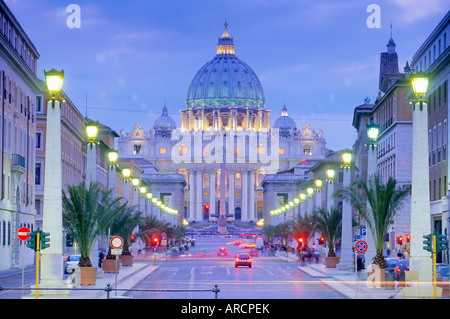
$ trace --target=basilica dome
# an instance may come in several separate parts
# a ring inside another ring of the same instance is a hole
[[[265,100],[262,86],[255,72],[245,63],[236,57],[235,52],[235,46],[231,37],[228,32],[226,22],[225,29],[217,46],[217,53],[215,57],[201,68],[194,77],[189,87],[186,101],[187,107],[241,106],[246,107],[254,107],[261,108],[265,106]]]
[[[155,120],[153,128],[156,131],[171,131],[175,129],[176,128],[176,124],[174,120],[168,115],[168,108],[164,105],[161,116],[159,118]]]
[[[295,121],[290,117],[288,115],[287,109],[285,105],[282,110],[282,114],[274,123],[273,128],[277,128],[281,131],[285,131],[292,130],[296,131],[297,129]]]

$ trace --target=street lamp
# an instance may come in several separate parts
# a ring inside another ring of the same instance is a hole
[[[86,131],[88,139],[88,143],[91,145],[94,144],[98,133],[98,122],[89,122],[86,126]]]
[[[348,151],[343,151],[345,152],[342,152],[343,166],[345,168],[349,168],[351,163],[352,157],[352,153]]]
[[[426,108],[428,102],[425,98],[428,86],[428,76],[424,73],[410,74],[414,97],[410,99],[413,107],[413,139],[412,162],[412,174],[411,213],[411,219],[410,266],[410,271],[416,271],[420,274],[421,282],[432,282],[432,264],[430,254],[423,249],[422,240],[425,235],[429,234],[431,229],[430,216],[429,187],[429,168],[428,158],[423,155],[423,149],[428,150],[428,110],[423,110],[423,105]],[[428,287],[424,289],[421,284],[420,289],[420,295],[427,295]],[[416,108],[416,104],[419,104],[419,108]],[[408,296],[411,291],[408,290]]]
[[[299,196],[301,202],[304,202],[306,198],[306,194],[304,193],[300,193]]]
[[[64,71],[58,71],[54,69],[53,69],[49,71],[44,71],[47,86],[48,92],[56,98],[57,97],[58,97],[62,88],[63,81],[64,77]]]
[[[108,157],[111,167],[115,166],[118,159],[118,152],[115,150],[110,150],[108,153]]]
[[[63,278],[63,257],[62,200],[62,171],[61,148],[61,106],[62,100],[60,97],[64,76],[64,71],[57,71],[53,69],[49,71],[44,71],[49,97],[46,102],[47,108],[47,119],[45,151],[46,156],[45,161],[44,193],[43,212],[43,222],[42,227],[44,231],[50,233],[51,243],[50,247],[42,251],[41,262],[41,278],[40,287],[64,287]],[[47,290],[39,293],[50,295],[68,295],[69,291]]]
[[[317,179],[315,180],[316,190],[320,190],[322,186],[323,182],[322,179]]]
[[[132,181],[131,179],[133,187],[136,188],[139,186],[140,180],[137,178],[132,178]]]
[[[314,190],[312,187],[308,187],[307,189],[308,197],[312,197]]]
[[[129,180],[129,179],[131,175],[131,170],[128,168],[123,168],[122,170],[122,174],[125,180]]]
[[[326,174],[327,172],[327,181],[330,183],[332,183],[335,175],[335,170],[330,168],[331,169],[327,169]]]
[[[373,120],[373,118],[372,117],[370,123],[366,125],[367,133],[369,141],[369,145],[372,146],[372,150],[376,146],[379,133],[380,129],[380,125],[375,124]]]

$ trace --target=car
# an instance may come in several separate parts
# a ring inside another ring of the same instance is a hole
[[[405,281],[405,271],[409,271],[409,260],[400,260],[394,270],[394,279],[397,281]]]
[[[218,249],[217,252],[217,256],[228,256],[230,255],[227,249],[223,247],[222,247]]]
[[[80,260],[81,256],[80,254],[72,254],[74,255],[69,255],[65,261],[64,262],[64,272],[70,274],[74,272],[77,267],[78,269],[78,264]]]
[[[236,258],[235,261],[235,267],[242,266],[248,266],[250,269],[252,266],[252,259],[249,253],[239,253]]]
[[[436,274],[437,286],[441,287],[445,290],[448,291],[450,290],[449,275],[449,265],[447,264],[440,264],[442,265],[438,265],[436,269]]]
[[[400,260],[401,259],[396,257],[394,258],[386,258],[385,260],[387,264],[386,271],[387,272],[394,273],[395,268],[397,267],[398,263]]]
[[[249,254],[252,258],[254,256],[259,257],[259,252],[257,250],[253,249],[251,249],[249,253]]]

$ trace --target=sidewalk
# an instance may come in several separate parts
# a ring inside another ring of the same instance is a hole
[[[363,278],[366,273],[361,270],[357,276],[354,271],[346,270],[340,270],[336,268],[326,268],[324,264],[312,262],[303,262],[301,267],[297,256],[291,253],[286,256],[286,253],[277,251],[276,254],[278,258],[287,260],[290,262],[298,262],[298,267],[297,268],[310,276],[319,280],[333,289],[339,292],[347,298],[352,299],[404,299],[402,291],[402,287],[394,287],[390,288],[382,287],[370,287],[368,284],[367,278]],[[442,296],[442,299],[449,299],[449,296]]]
[[[69,296],[54,297],[44,296],[44,292],[39,295],[39,299],[107,299],[107,294],[105,289],[109,283],[111,288],[115,288],[116,280],[116,274],[112,273],[103,273],[102,278],[97,278],[95,286],[80,286],[80,290],[75,288],[71,290]],[[120,267],[119,273],[117,275],[117,289],[130,289],[146,277],[160,267],[158,266],[154,266],[152,262],[148,260],[144,261],[139,260],[134,262],[133,266],[129,267]],[[0,271],[0,278],[4,278],[22,273],[22,268]],[[127,291],[118,291],[112,290],[110,293],[110,299],[119,298],[124,295]],[[35,272],[35,266],[25,266],[25,272]],[[34,299],[36,295],[27,293],[29,294],[22,297],[25,299]],[[64,287],[70,286],[69,279],[62,281]],[[95,288],[99,290],[81,290],[84,288]]]

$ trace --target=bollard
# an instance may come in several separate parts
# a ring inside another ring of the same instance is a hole
[[[217,284],[216,283],[214,290],[213,288],[213,292],[215,293],[215,299],[218,299],[218,292],[220,292],[220,289],[219,289]]]
[[[111,284],[110,286],[109,282],[104,290],[106,291],[107,295],[107,299],[110,299],[110,291],[112,291]]]

